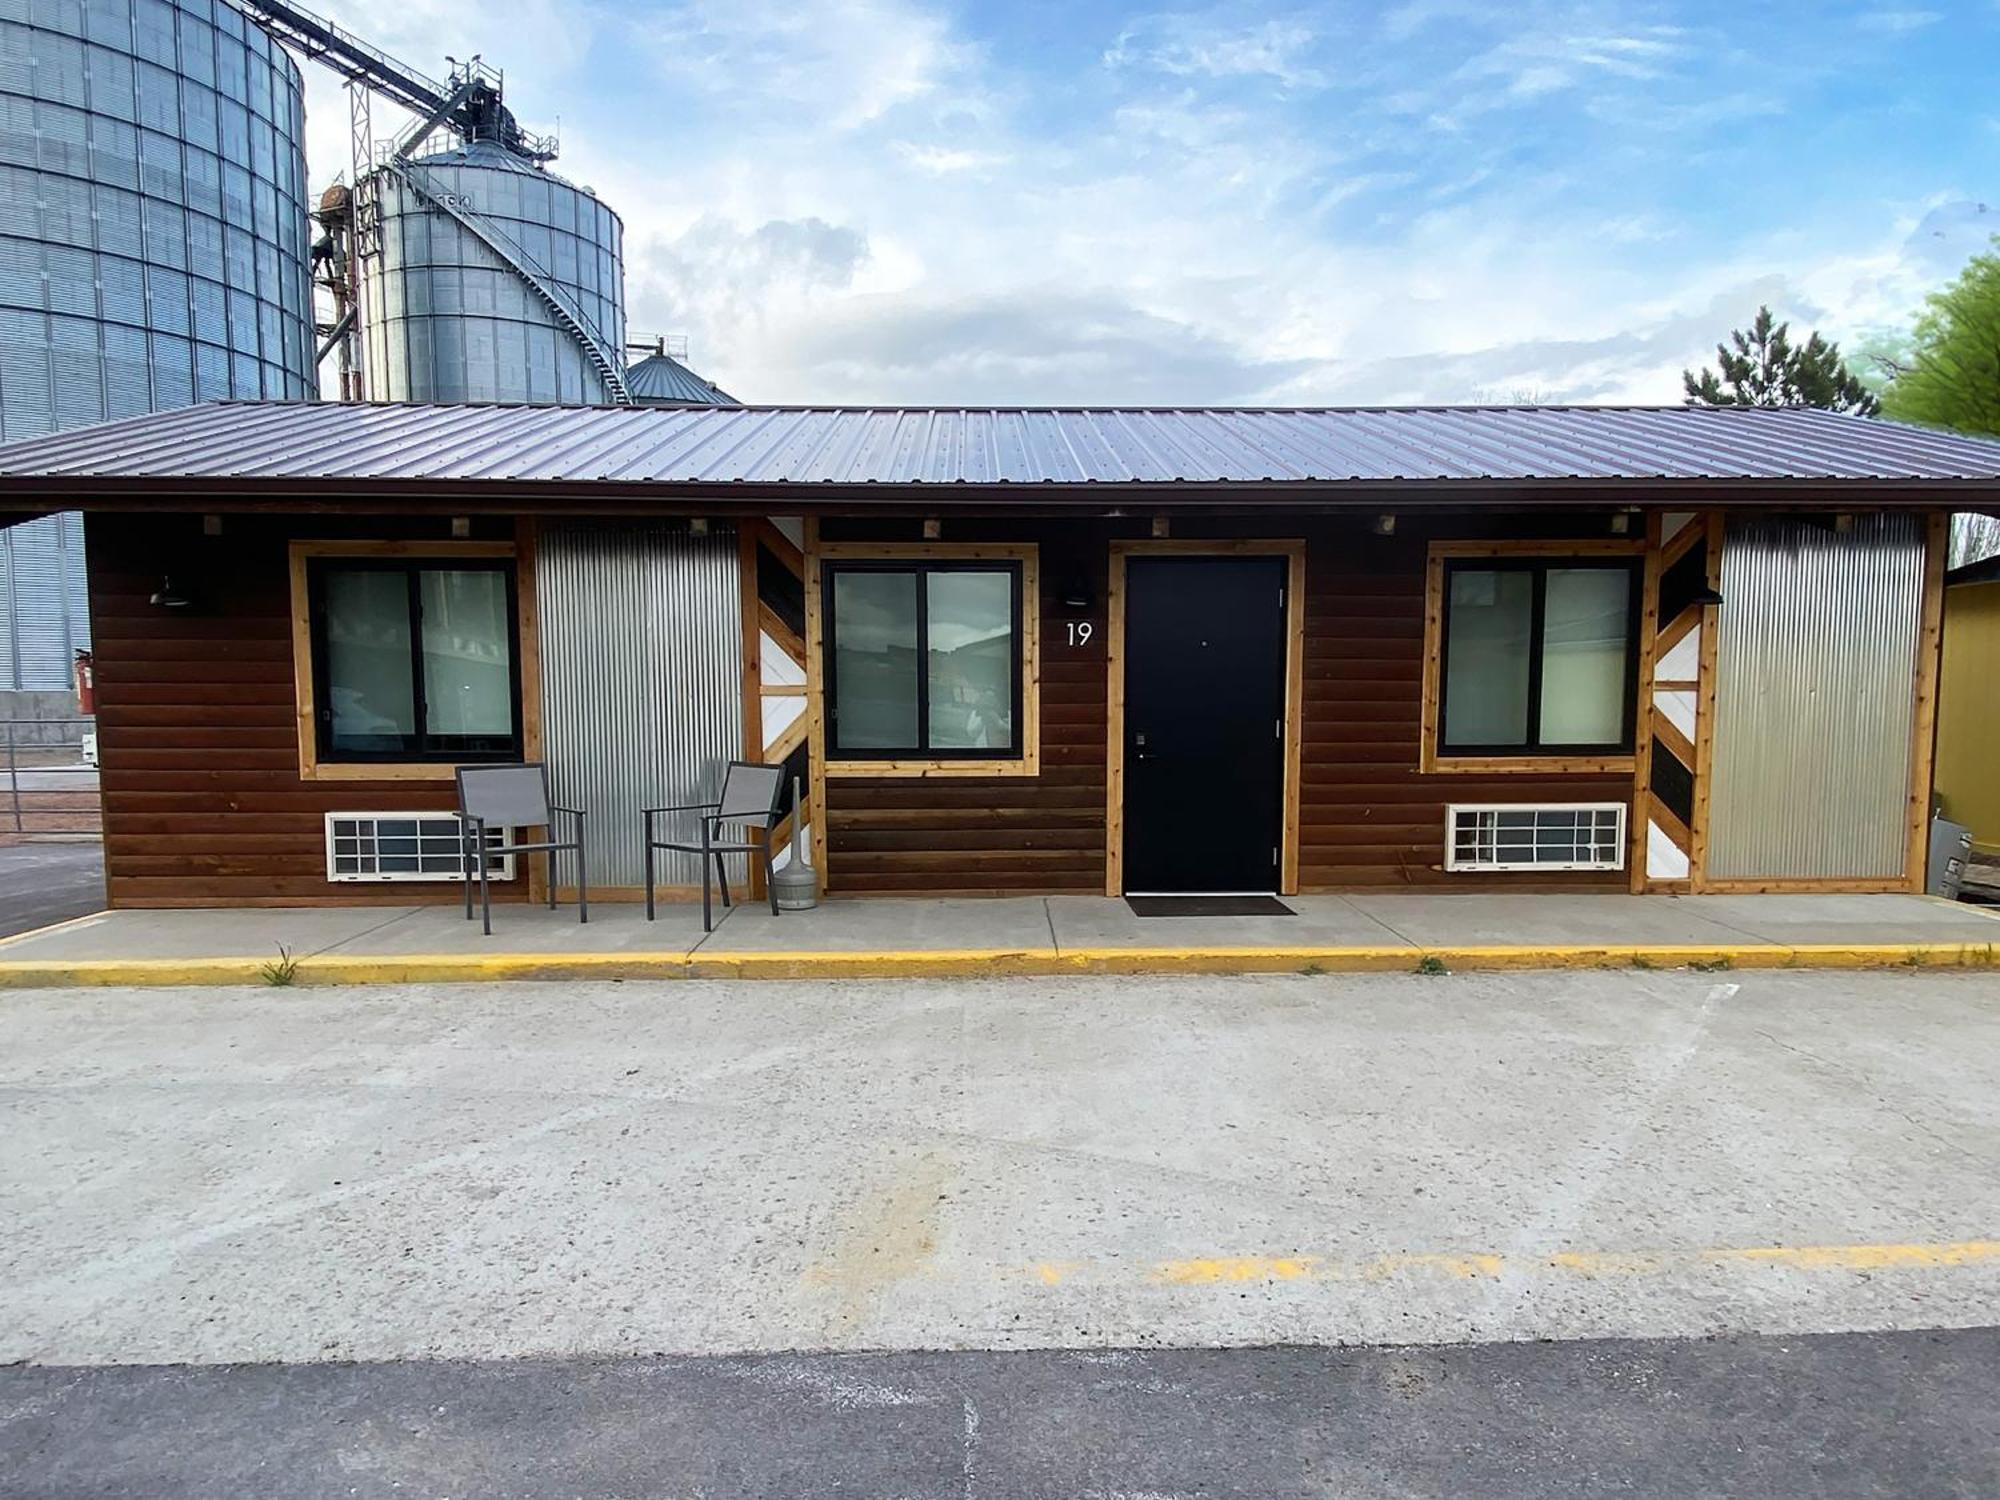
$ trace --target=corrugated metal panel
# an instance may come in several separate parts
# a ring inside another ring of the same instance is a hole
[[[686,522],[551,524],[541,531],[536,557],[546,753],[558,802],[586,809],[592,884],[638,886],[643,880],[641,808],[712,798],[727,760],[742,757],[740,568],[734,529],[719,525],[697,537]],[[698,859],[663,855],[662,884],[690,884],[699,879]]]
[[[0,639],[0,687],[34,690],[60,690],[73,684],[73,650],[89,644],[84,580],[81,517],[73,512],[27,521],[0,531],[0,607],[4,607],[6,628]]]
[[[1084,485],[1098,483],[1381,485],[1397,481],[1871,481],[2000,483],[2000,443],[1806,409],[1574,408],[1201,409],[663,408],[228,402],[0,448],[0,475],[625,483],[691,485]]]
[[[1708,874],[1719,879],[1770,877],[1898,877],[1905,867],[1916,647],[1921,611],[1925,548],[1919,524],[1912,516],[1859,516],[1847,535],[1802,522],[1732,522],[1723,554]]]

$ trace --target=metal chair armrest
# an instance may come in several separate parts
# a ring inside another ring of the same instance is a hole
[[[691,804],[684,804],[644,808],[640,810],[644,813],[651,814],[707,809],[720,807],[721,803],[714,801]]]

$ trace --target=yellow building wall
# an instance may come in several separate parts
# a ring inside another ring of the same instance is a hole
[[[1970,826],[1978,851],[2000,855],[2000,581],[1949,587],[1945,594],[1942,659],[1939,683],[1935,787],[1947,818]]]

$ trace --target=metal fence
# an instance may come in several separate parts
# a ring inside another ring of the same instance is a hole
[[[91,716],[0,717],[0,754],[4,754],[7,797],[6,823],[0,824],[15,833],[88,833],[100,830],[98,773],[94,762],[96,723]]]

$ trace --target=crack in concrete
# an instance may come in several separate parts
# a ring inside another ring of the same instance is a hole
[[[1809,1048],[1783,1041],[1769,1031],[1754,1028],[1754,1034],[1782,1050],[1793,1053],[1828,1071],[1860,1083],[1878,1105],[1902,1119],[1927,1138],[1946,1149],[1983,1167],[1990,1165],[1987,1158],[1942,1135],[1932,1126],[1880,1094],[1867,1074],[1852,1066],[1827,1057]]]
[[[396,910],[382,921],[321,947],[302,953],[294,953],[295,957],[304,958],[330,955],[352,944],[398,924],[410,921],[428,909],[423,907],[409,907]]]

